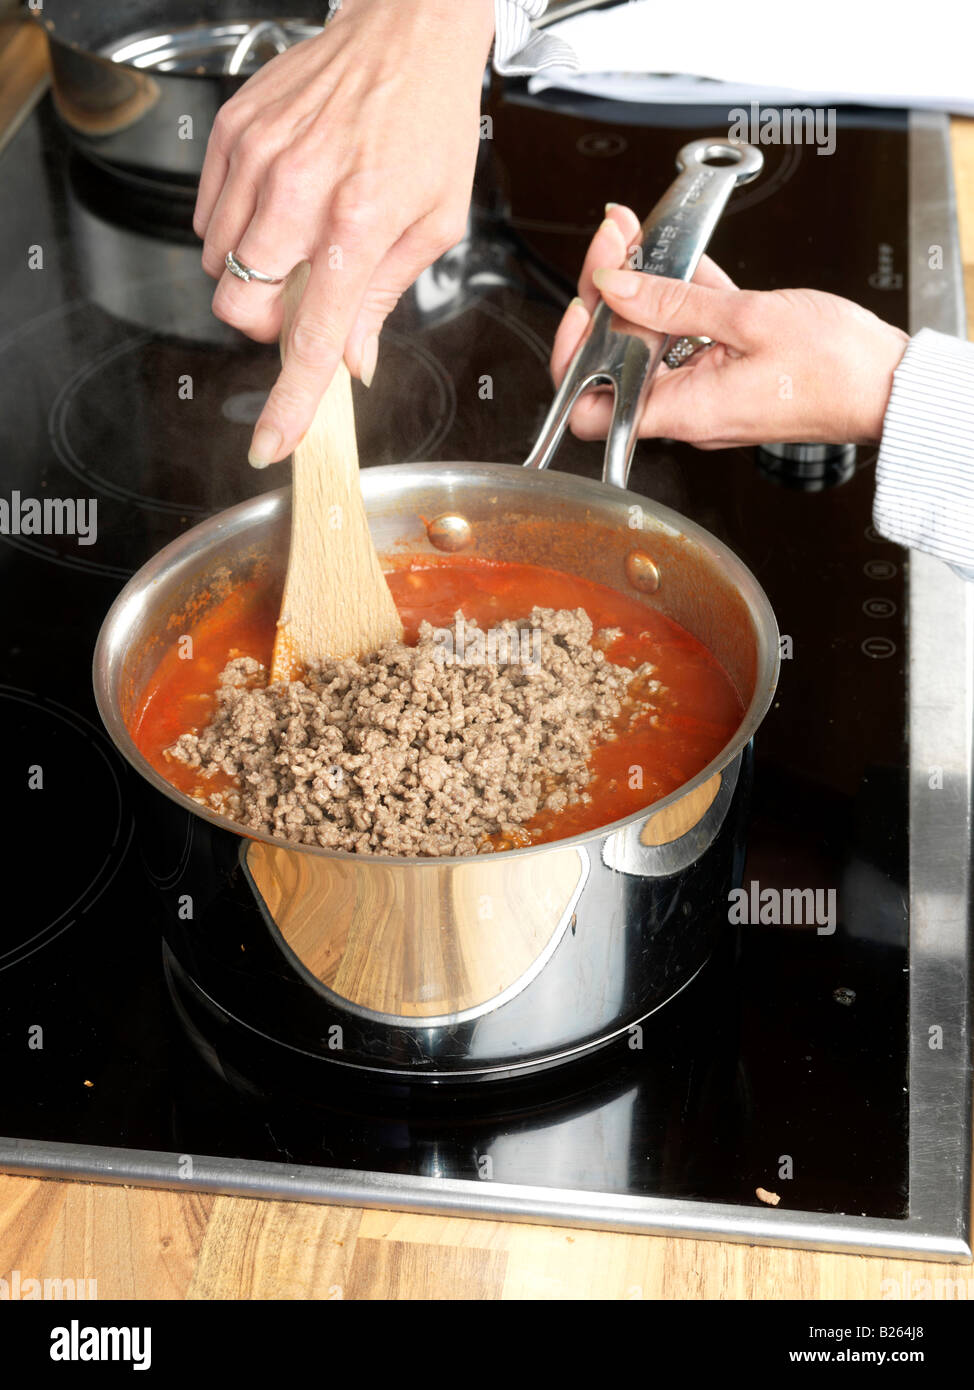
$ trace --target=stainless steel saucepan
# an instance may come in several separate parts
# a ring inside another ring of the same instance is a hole
[[[56,110],[73,143],[94,161],[111,170],[194,195],[213,121],[220,107],[262,63],[296,43],[321,32],[327,7],[317,3],[303,8],[291,0],[149,0],[125,0],[124,4],[100,5],[73,0],[46,0],[33,8],[46,31],[50,47],[53,93]]]
[[[734,554],[697,524],[625,488],[639,414],[666,343],[660,335],[628,329],[600,305],[525,468],[485,463],[399,465],[363,470],[362,485],[373,537],[381,556],[434,554],[443,549],[549,566],[613,587],[674,619],[712,650],[731,676],[745,704],[744,721],[723,750],[687,784],[651,807],[595,831],[538,847],[470,858],[365,857],[287,844],[241,828],[171,787],[143,758],[128,731],[150,678],[166,648],[238,583],[255,578],[280,592],[289,536],[289,489],[266,495],[217,515],[164,549],[127,584],[105,620],[95,652],[94,681],[99,710],[114,741],[144,779],[146,794],[140,820],[148,864],[165,903],[168,964],[178,989],[220,1029],[233,1025],[270,1049],[409,1079],[481,1079],[537,1069],[595,1048],[624,1033],[681,991],[702,967],[727,923],[728,894],[741,874],[747,821],[750,743],[771,702],[778,671],[778,632],[770,604],[754,577]],[[641,251],[643,269],[689,279],[734,184],[756,176],[760,153],[722,141],[697,141],[680,151],[681,174],[644,224]],[[602,482],[545,472],[576,395],[593,382],[615,387],[616,407]]]

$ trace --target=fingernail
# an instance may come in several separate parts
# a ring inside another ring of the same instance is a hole
[[[600,291],[606,291],[618,298],[628,298],[636,295],[639,288],[639,277],[637,272],[608,268],[600,268],[593,273],[593,282]]]
[[[363,346],[360,363],[360,379],[367,388],[371,386],[376,368],[379,342],[378,335],[372,334],[365,342]]]
[[[581,297],[576,296],[576,297],[572,299],[568,307],[569,309],[580,308],[585,309],[585,304]]]
[[[255,432],[248,455],[249,462],[254,468],[261,469],[267,467],[275,458],[279,451],[282,440],[281,434],[275,429],[264,425],[259,425]]]
[[[619,206],[619,204],[612,202],[606,202],[604,210],[606,215],[610,214],[612,210],[613,210]]]
[[[599,232],[603,231],[606,229],[610,229],[614,231],[618,231],[615,222],[610,218],[605,218],[599,226]]]

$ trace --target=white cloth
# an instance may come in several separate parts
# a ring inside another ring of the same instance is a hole
[[[974,49],[974,4],[969,0],[941,0],[931,12],[936,21],[880,0],[816,0],[814,7],[786,6],[772,15],[759,7],[741,11],[722,0],[695,0],[691,9],[654,0],[633,0],[607,9],[583,11],[553,23],[545,36],[559,39],[579,57],[563,71],[550,68],[530,82],[530,91],[556,86],[600,96],[637,102],[708,103],[736,108],[753,100],[772,106],[833,107],[846,102],[921,107],[974,114],[971,56]]]
[[[876,529],[893,542],[935,554],[968,579],[974,579],[974,344],[924,328],[913,337],[894,376],[877,465],[873,516]]]
[[[533,74],[545,69],[556,67],[560,70],[571,71],[577,66],[577,59],[571,47],[562,40],[550,34],[533,31],[532,22],[544,15],[548,0],[495,0],[495,24],[494,67],[500,75],[509,76]]]

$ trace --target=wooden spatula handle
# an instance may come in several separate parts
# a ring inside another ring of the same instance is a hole
[[[350,374],[341,361],[307,432],[294,452],[291,545],[281,614],[272,661],[271,680],[289,679],[297,668],[331,656],[363,656],[403,636],[402,626],[371,539],[361,492]],[[283,290],[284,316],[280,340],[282,360],[310,270],[306,262],[294,269]]]

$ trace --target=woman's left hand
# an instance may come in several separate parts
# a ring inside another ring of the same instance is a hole
[[[673,438],[708,450],[746,444],[795,441],[873,443],[880,439],[894,372],[910,339],[905,333],[847,299],[812,290],[745,291],[736,288],[728,276],[705,256],[692,283],[623,268],[629,245],[638,240],[639,221],[629,209],[611,205],[586,254],[577,298],[567,309],[555,339],[551,364],[556,384],[560,382],[601,295],[621,319],[671,336],[709,336],[716,344],[673,371],[661,365],[639,427],[639,436]],[[583,396],[571,414],[571,429],[580,439],[604,438],[611,422],[612,400],[604,392]]]

